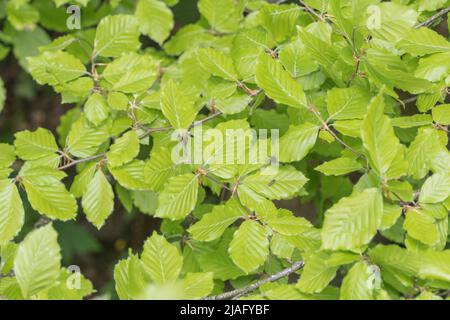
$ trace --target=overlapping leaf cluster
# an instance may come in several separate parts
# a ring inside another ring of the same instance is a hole
[[[314,0],[280,4],[259,0],[198,0],[199,21],[174,31],[174,18],[171,8],[178,1],[140,0],[112,3],[116,8],[90,27],[56,38],[23,61],[36,83],[51,86],[62,98],[62,102],[74,105],[61,119],[57,137],[46,128],[16,133],[14,145],[0,144],[0,221],[1,273],[9,276],[0,278],[0,295],[9,298],[45,298],[70,296],[64,285],[56,234],[51,225],[33,231],[18,245],[11,242],[23,226],[24,211],[19,189],[35,211],[52,220],[72,220],[81,212],[99,229],[113,212],[116,199],[129,211],[133,208],[162,219],[161,230],[146,241],[142,253],[131,253],[115,267],[116,292],[122,299],[168,298],[193,299],[223,292],[226,283],[239,289],[261,276],[277,273],[300,259],[306,263],[296,283],[288,283],[287,278],[262,286],[248,297],[271,299],[391,299],[408,298],[441,299],[450,288],[450,252],[447,248],[450,201],[450,154],[447,146],[450,106],[445,103],[450,81],[450,41],[422,22],[447,5],[447,1]],[[187,144],[196,126],[207,129],[276,129],[280,131],[278,170],[270,171],[270,164],[221,164],[205,160],[202,164],[172,163],[171,150],[180,142]],[[18,31],[39,22],[39,8],[27,1],[9,1],[6,8],[9,24]],[[305,204],[297,214],[281,207],[284,199],[298,199]],[[141,36],[148,37],[160,46],[160,50],[141,45]],[[312,222],[301,216],[309,216],[316,209],[318,218]],[[93,291],[86,283],[87,289],[74,295],[79,298]],[[65,173],[71,168],[77,168],[73,179]],[[29,16],[14,14],[18,10],[29,10]],[[16,172],[10,166],[20,160],[21,166]],[[170,138],[177,129],[179,142]]]

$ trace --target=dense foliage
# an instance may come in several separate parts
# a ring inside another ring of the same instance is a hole
[[[184,0],[113,0],[104,2],[95,0],[10,0],[1,2],[0,57],[5,58],[11,52],[37,84],[51,87],[69,107],[57,127],[18,131],[12,144],[0,143],[0,297],[8,299],[80,299],[96,293],[90,281],[82,276],[75,282],[72,273],[62,266],[55,221],[70,221],[84,216],[99,230],[118,206],[162,219],[161,227],[148,238],[139,252],[130,251],[114,268],[115,291],[120,299],[198,299],[240,288],[244,290],[216,298],[244,297],[258,299],[446,299],[450,285],[450,251],[448,247],[448,215],[450,208],[450,154],[448,148],[449,105],[445,103],[450,82],[450,44],[444,19],[450,0],[330,0],[280,1],[276,4],[261,0],[202,0],[190,7],[197,22],[178,22],[174,13]],[[261,138],[279,154],[270,154],[259,162],[224,163],[203,158],[199,161],[174,162],[173,151],[178,145],[184,150],[200,138],[212,156],[225,148],[196,133],[199,128],[205,133],[237,131],[246,151],[253,149],[251,129],[272,129],[269,135]],[[81,5],[81,30],[68,30],[66,7],[70,1]],[[26,213],[31,208],[43,217],[25,237],[16,237],[23,228]],[[249,293],[247,285],[274,275]],[[280,138],[276,143],[273,128],[278,130]],[[289,211],[293,200],[300,205]],[[3,105],[5,89],[0,92]]]

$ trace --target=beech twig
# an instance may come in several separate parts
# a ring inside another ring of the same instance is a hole
[[[257,289],[264,284],[276,281],[293,273],[301,269],[304,265],[304,261],[296,261],[289,267],[281,271],[270,276],[245,287],[220,294],[215,296],[204,298],[204,300],[219,300],[236,299],[249,293]]]
[[[81,163],[90,161],[102,158],[106,156],[106,153],[102,153],[96,155],[85,158],[79,159],[73,161],[63,165],[58,168],[60,170],[64,170]],[[153,133],[167,131],[173,129],[173,127],[167,126],[168,127],[148,128],[138,139],[142,139]],[[219,111],[217,112],[191,124],[192,125],[188,128],[191,129],[196,126],[203,124],[203,123],[219,116],[223,113]]]
[[[438,12],[434,15],[428,19],[421,23],[420,23],[414,27],[416,28],[425,27],[429,26],[436,20],[450,12],[450,7],[447,7]]]

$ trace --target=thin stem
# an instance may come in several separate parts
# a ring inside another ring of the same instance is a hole
[[[340,138],[337,135],[329,126],[326,121],[324,121],[318,110],[313,106],[310,106],[309,110],[316,116],[321,123],[324,129],[333,136],[333,138],[350,151],[357,156],[357,157],[362,158],[367,160],[365,156],[355,150],[347,144]]]
[[[166,126],[168,127],[149,128],[147,128],[143,134],[139,136],[139,139],[142,139],[146,137],[152,133],[168,131],[174,128],[170,126]]]
[[[38,229],[45,226],[53,221],[49,218],[45,216],[41,216],[36,222],[34,225],[34,229]]]
[[[202,124],[217,117],[222,115],[223,113],[220,111],[218,111],[200,120],[194,122],[189,128],[189,129],[193,129],[192,128]]]
[[[306,11],[307,11],[311,14],[318,18],[320,21],[325,22],[325,19],[320,15],[315,12],[315,10],[310,7],[302,1],[300,0],[299,3],[300,3],[302,7],[304,7]]]
[[[57,168],[60,170],[64,170],[74,166],[78,164],[98,159],[102,158],[106,156],[106,153],[102,153],[82,159],[74,160]],[[161,132],[171,130],[174,128],[169,126],[168,127],[148,128],[140,137],[139,135],[139,139],[142,139],[153,133],[157,132]],[[190,129],[203,123],[221,115],[223,113],[219,111],[201,120],[195,122],[188,128]]]
[[[221,186],[222,188],[227,190],[231,192],[232,191],[228,186],[211,176],[207,174],[203,174],[204,177]]]
[[[429,26],[436,20],[450,12],[450,7],[447,7],[438,12],[434,15],[428,19],[421,23],[415,26],[415,28],[425,27]]]
[[[301,269],[304,265],[304,261],[296,261],[289,267],[283,270],[268,277],[258,281],[248,286],[238,289],[223,293],[223,294],[205,298],[205,300],[217,300],[236,299],[249,293],[257,289],[261,286],[267,283],[276,281],[293,273]]]
[[[13,277],[15,276],[14,271],[11,271],[7,274],[0,274],[0,279],[4,278]]]
[[[64,170],[71,167],[76,165],[80,163],[86,162],[98,159],[103,157],[107,154],[105,153],[101,153],[103,154],[99,154],[85,158],[76,160],[65,165],[59,167],[58,169],[60,170]]]

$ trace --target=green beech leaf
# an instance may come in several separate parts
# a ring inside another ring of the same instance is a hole
[[[146,281],[145,281],[143,264],[136,255],[131,255],[126,259],[120,260],[116,265],[114,269],[114,274],[115,288],[118,295],[121,300],[125,300],[138,299],[138,298],[145,288]]]
[[[29,71],[35,80],[40,84],[48,84],[54,86],[65,83],[80,77],[86,73],[85,67],[82,62],[70,54],[60,51],[45,51],[44,53],[38,56],[28,58]]]
[[[172,12],[163,1],[153,0],[139,0],[136,6],[135,16],[136,16],[139,22],[140,30],[142,33],[147,35],[161,45],[168,37],[174,24]]]
[[[378,95],[371,102],[366,116],[363,122],[361,130],[361,134],[364,145],[368,152],[372,163],[375,169],[382,175],[386,173],[391,165],[396,155],[397,150],[399,147],[399,141],[395,134],[388,117],[383,114],[384,108],[384,104],[382,95]]]
[[[421,190],[419,201],[425,203],[437,203],[443,201],[450,196],[450,173],[448,172],[446,173],[437,173],[427,179],[424,183]]]
[[[383,212],[383,204],[381,195],[377,189],[371,188],[342,199],[329,209],[327,210],[322,231],[322,248],[332,250],[355,250],[366,244],[372,239],[380,225]]]
[[[220,237],[227,228],[237,220],[246,216],[246,211],[236,201],[230,200],[225,205],[215,206],[211,212],[203,215],[201,220],[191,226],[188,230],[191,234],[193,239],[201,241],[211,241]]]
[[[162,236],[154,232],[152,236],[148,238],[144,245],[144,249],[141,257],[144,269],[151,278],[153,282],[162,284],[176,280],[180,274],[183,262],[183,259],[175,246],[171,244]]]
[[[16,159],[16,152],[14,146],[4,143],[0,143],[0,168],[4,168],[8,167],[13,164]]]
[[[194,209],[197,200],[198,192],[198,177],[193,174],[190,173],[173,177],[168,180],[162,191],[158,196],[158,207],[155,216],[163,218],[168,218],[172,220],[176,220],[184,218],[187,215]]]
[[[417,209],[412,209],[407,211],[406,216],[404,223],[404,229],[407,231],[408,235],[426,244],[431,246],[437,243],[439,239],[439,231],[435,219],[424,211]]]
[[[363,169],[363,166],[359,162],[354,159],[349,158],[345,157],[341,157],[330,161],[325,162],[314,169],[326,175],[336,175],[336,176],[345,174]]]
[[[450,51],[450,42],[436,32],[428,28],[419,28],[410,30],[405,38],[396,45],[401,49],[413,55],[420,56],[429,54],[442,52],[446,52]]]
[[[82,206],[88,220],[92,223],[99,229],[102,227],[105,221],[113,211],[114,203],[114,194],[111,186],[102,171],[98,170],[94,175],[92,179],[87,186],[82,198]]]
[[[24,223],[24,210],[22,202],[16,186],[12,181],[8,180],[0,180],[0,202],[2,205],[0,208],[0,245],[3,246],[15,237],[21,229]]]
[[[43,171],[39,168],[32,168],[30,172],[27,172],[22,179],[22,183],[25,188],[31,206],[37,211],[53,219],[66,220],[74,219],[76,215],[78,207],[74,196],[69,192],[67,190],[63,183],[59,181],[60,177],[56,177],[48,174],[45,170]]]
[[[318,251],[320,252],[313,253],[307,256],[306,259],[305,267],[296,286],[300,291],[307,293],[314,293],[321,292],[328,285],[331,280],[335,277],[338,266],[328,266],[326,261],[330,258],[330,254],[322,251]]]
[[[269,31],[278,42],[283,42],[293,31],[295,27],[295,23],[300,13],[300,9],[297,5],[291,4],[283,4],[279,5],[271,4],[264,4],[260,12],[261,18],[261,23],[264,28]]]
[[[237,81],[237,74],[235,68],[233,64],[233,60],[223,52],[213,48],[202,48],[198,50],[198,59],[202,67],[211,74],[222,78],[226,80],[233,81]]]
[[[340,295],[341,300],[374,300],[374,290],[378,289],[380,288],[375,288],[376,281],[380,281],[376,279],[377,276],[379,280],[380,274],[376,275],[371,272],[370,267],[365,262],[361,261],[353,265],[344,279],[342,285]]]
[[[169,81],[164,87],[162,91],[161,98],[161,110],[164,115],[175,129],[187,129],[191,125],[195,118],[196,114],[196,110],[194,109],[195,97],[183,91],[179,85],[172,81]]]
[[[450,125],[450,105],[448,104],[445,104],[434,107],[432,110],[432,116],[434,121],[442,125]]]
[[[302,173],[294,169],[294,167],[288,166],[277,168],[274,173],[270,172],[270,167],[268,172],[262,170],[245,178],[242,185],[251,189],[255,192],[270,199],[274,199],[289,198],[299,191],[308,180]]]
[[[124,54],[107,65],[102,75],[112,86],[112,90],[128,93],[132,93],[144,91],[151,87],[157,78],[158,74],[158,69],[157,62],[151,57],[147,55],[140,55],[134,52],[129,52]]]
[[[24,297],[29,298],[42,290],[46,289],[55,284],[56,280],[58,279],[61,262],[60,248],[57,242],[57,234],[50,223],[49,225],[33,231],[27,235],[23,242],[19,245],[14,263],[14,271]]]
[[[288,130],[281,138],[279,143],[280,145],[280,162],[286,162],[299,161],[303,159],[315,145],[318,134],[320,128],[317,126],[309,123],[305,123],[298,126],[290,126]]]
[[[97,126],[107,119],[109,114],[109,108],[105,99],[102,95],[98,93],[93,93],[88,99],[84,107],[84,111],[88,120]]]
[[[243,222],[239,228],[235,233],[229,247],[229,253],[232,260],[237,266],[248,274],[255,270],[264,263],[269,252],[269,242],[267,236],[267,231],[265,228],[255,221],[248,220]]]
[[[131,190],[149,190],[150,187],[145,178],[144,173],[145,163],[141,160],[136,160],[136,159],[123,165],[118,167],[113,167],[109,166],[109,169],[114,178],[124,187]]]
[[[106,141],[109,137],[109,131],[107,126],[103,125],[96,127],[92,126],[85,117],[81,117],[73,124],[67,136],[66,143],[66,151],[75,156],[82,157],[86,157],[94,155],[98,149],[100,144]]]
[[[109,163],[112,167],[120,166],[131,161],[138,155],[139,151],[139,138],[137,132],[133,130],[126,133],[115,141],[106,155]]]
[[[158,148],[154,148],[151,154],[150,159],[146,162],[144,170],[144,176],[146,180],[153,191],[157,192],[161,191],[162,188],[168,179],[175,174],[175,165],[172,161],[171,156],[171,150],[165,147],[160,147]]]
[[[335,88],[327,92],[327,108],[330,118],[338,120],[353,119],[360,119],[364,117],[367,111],[367,107],[370,101],[370,96],[368,92],[362,88],[358,87],[351,87],[347,88]]]
[[[135,51],[140,47],[139,36],[139,23],[137,19],[130,15],[115,15],[113,16],[108,16],[101,20],[97,27],[95,39],[95,54],[105,57],[118,57],[124,52]]]
[[[214,287],[213,274],[211,271],[206,273],[188,273],[185,278],[181,281],[181,285],[183,289],[184,293],[184,299],[192,300],[199,299],[205,297],[210,294]]]
[[[258,59],[258,63],[256,69],[256,81],[259,87],[263,89],[268,97],[278,103],[281,103],[296,108],[306,107],[307,104],[306,97],[302,88],[301,84],[292,79],[289,73],[283,69],[282,65],[265,53],[261,53]]]
[[[26,131],[22,131],[15,134],[15,142],[16,154],[21,158],[25,160],[33,160],[47,156],[55,153],[58,149],[55,139],[53,135],[48,129],[38,128],[35,132]]]
[[[223,32],[230,32],[235,31],[239,27],[239,23],[241,19],[241,14],[244,7],[239,3],[235,3],[231,0],[199,0],[198,3],[198,8],[201,14],[205,17],[212,28],[218,31]]]

